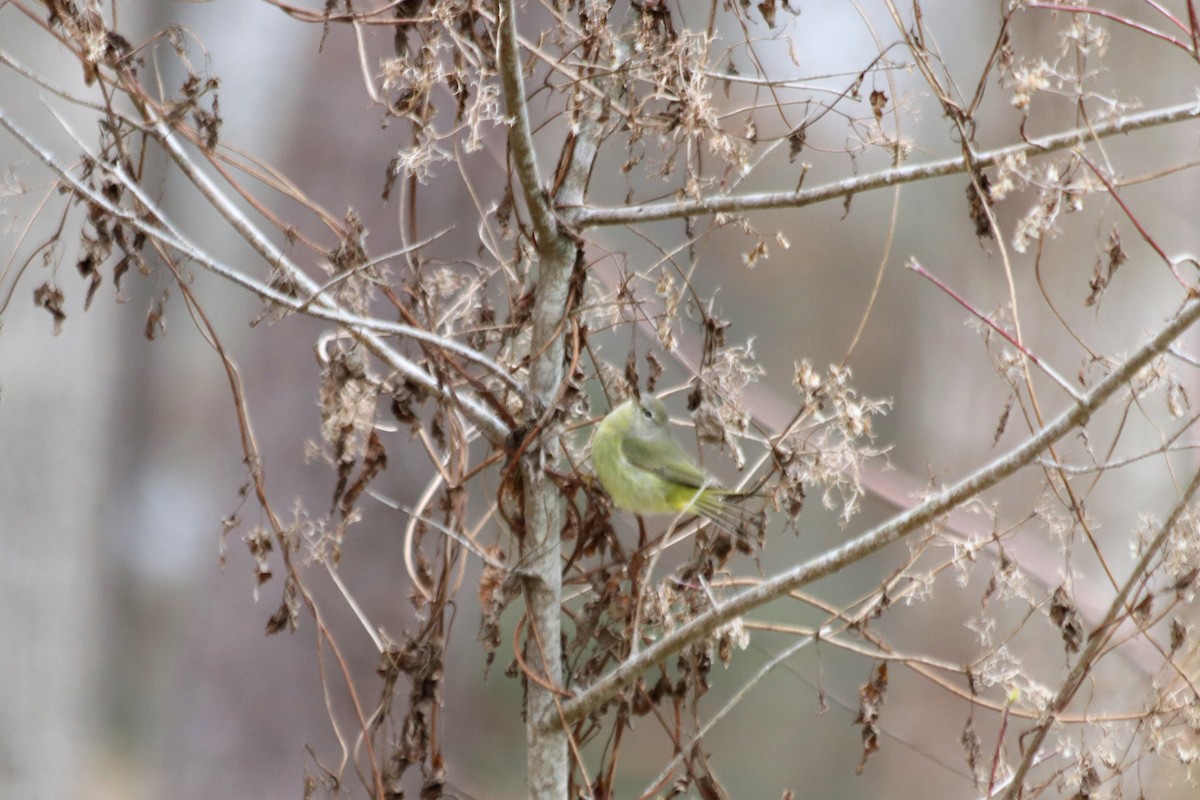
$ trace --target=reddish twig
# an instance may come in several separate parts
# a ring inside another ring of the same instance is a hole
[[[1027,8],[1062,12],[1074,14],[1082,13],[1102,17],[1164,41],[1190,54],[1195,55],[1194,49],[1181,40],[1143,24],[1113,12],[1091,6],[1081,7],[1069,6],[1052,3],[1031,2],[1026,4]]]
[[[945,283],[929,272],[914,259],[910,259],[906,267],[930,281],[974,316],[994,330],[1016,348],[1036,366],[1069,394],[1077,402],[1081,397],[1075,388],[1052,368],[1033,353],[1012,335],[987,316],[978,310]]]
[[[1147,244],[1158,254],[1184,289],[1188,291],[1189,297],[1196,296],[1197,292],[1195,288],[1190,286],[1179,272],[1173,261],[1150,235],[1142,225],[1132,211],[1120,197],[1115,187],[1090,159],[1080,152],[1079,157],[1105,186],[1110,195],[1121,208]]]

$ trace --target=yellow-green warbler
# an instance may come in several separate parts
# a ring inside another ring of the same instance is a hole
[[[592,439],[592,463],[597,476],[616,507],[641,514],[700,514],[731,533],[740,536],[758,515],[728,502],[732,498],[746,497],[751,494],[724,489],[700,469],[670,432],[666,408],[655,398],[638,399],[631,398],[614,408],[597,426]]]

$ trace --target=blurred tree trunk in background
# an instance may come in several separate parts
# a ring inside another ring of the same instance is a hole
[[[106,607],[101,596],[103,562],[99,555],[108,476],[94,465],[113,462],[120,443],[113,441],[111,423],[120,398],[115,388],[120,334],[110,309],[75,320],[72,331],[53,338],[45,332],[46,317],[22,298],[4,319],[6,330],[0,337],[0,446],[7,454],[0,476],[0,671],[0,793],[5,797],[79,797],[81,769],[96,753],[94,737],[106,727],[99,719]],[[15,332],[41,327],[44,335],[15,336]]]

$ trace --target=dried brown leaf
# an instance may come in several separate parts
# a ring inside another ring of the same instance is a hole
[[[1051,620],[1059,629],[1068,652],[1078,652],[1083,636],[1082,622],[1075,605],[1062,584],[1055,590],[1052,600],[1049,614]]]

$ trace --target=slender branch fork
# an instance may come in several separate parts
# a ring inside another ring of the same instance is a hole
[[[545,728],[576,722],[609,701],[646,670],[705,637],[731,621],[795,589],[833,573],[905,537],[986,490],[1032,462],[1070,431],[1086,424],[1096,410],[1200,318],[1200,301],[1192,299],[1158,332],[1085,395],[1036,434],[1001,457],[920,504],[834,550],[766,580],[705,612],[633,657],[563,707],[561,715],[549,715],[540,721]]]
[[[582,228],[610,225],[631,224],[689,217],[706,213],[731,213],[785,207],[794,208],[896,185],[996,166],[1011,158],[1049,153],[1077,146],[1089,140],[1200,117],[1200,102],[1190,102],[1119,117],[1108,122],[976,154],[969,158],[960,156],[928,163],[884,170],[818,187],[793,191],[714,197],[695,200],[658,202],[640,205],[613,207],[571,207],[562,209],[563,216],[571,223]]]

